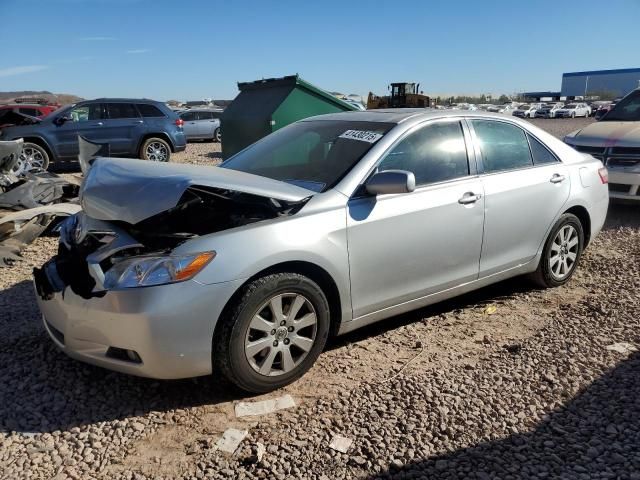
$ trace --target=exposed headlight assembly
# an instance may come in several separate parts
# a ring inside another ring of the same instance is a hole
[[[181,282],[192,278],[206,266],[217,255],[213,251],[187,255],[139,256],[126,259],[117,263],[105,273],[104,287],[108,290],[152,286]]]

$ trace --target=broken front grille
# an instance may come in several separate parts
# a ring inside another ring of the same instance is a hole
[[[575,145],[574,148],[580,152],[590,154],[603,162],[603,164],[609,167],[619,167],[621,168],[632,167],[640,164],[640,147],[599,147],[579,145]]]
[[[640,162],[640,158],[625,158],[609,157],[607,164],[608,166],[617,167],[631,167],[636,165]]]
[[[592,154],[603,155],[605,152],[605,147],[596,147],[577,145],[573,147],[579,151],[585,153]]]

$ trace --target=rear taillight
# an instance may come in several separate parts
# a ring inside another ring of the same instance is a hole
[[[179,118],[175,120],[175,125],[179,127],[183,127],[184,123],[183,119]]]
[[[605,168],[607,167],[603,167],[598,169],[598,174],[600,178],[602,184],[608,184],[608,170]]]

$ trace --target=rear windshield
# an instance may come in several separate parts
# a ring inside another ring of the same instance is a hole
[[[375,122],[312,120],[292,124],[262,139],[224,162],[221,167],[245,172],[287,182],[318,192],[324,191],[334,186],[395,124]]]
[[[640,90],[636,90],[616,104],[600,121],[640,121]]]

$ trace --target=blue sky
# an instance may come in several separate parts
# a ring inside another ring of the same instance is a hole
[[[598,69],[640,67],[640,0],[470,1],[309,1],[101,0],[0,0],[0,90],[48,90],[58,93],[72,93],[88,98],[103,96],[128,96],[167,99],[233,98],[237,93],[236,82],[297,73],[307,80],[327,90],[348,93],[384,92],[391,81],[418,81],[425,93],[510,93],[526,90],[560,89],[562,72]]]

